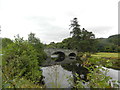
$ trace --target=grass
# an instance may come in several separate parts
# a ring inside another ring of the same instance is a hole
[[[90,55],[93,57],[91,57],[91,61],[96,64],[97,62],[97,64],[101,64],[106,67],[120,70],[120,57],[119,59],[120,53],[109,53],[101,52],[99,53],[94,54]]]
[[[114,58],[118,58],[120,55],[120,53],[107,53],[99,52],[101,53],[92,54],[93,57],[107,57]]]

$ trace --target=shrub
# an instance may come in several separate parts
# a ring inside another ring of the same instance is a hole
[[[26,41],[22,40],[24,39],[19,37],[15,39],[14,43],[7,45],[7,46],[3,51],[3,66],[2,70],[3,74],[3,83],[8,82],[11,80],[17,79],[15,78],[17,77],[21,78],[23,77],[27,79],[32,81],[33,82],[39,82],[39,80],[41,77],[41,71],[39,71],[40,68],[38,64],[38,60],[37,56],[38,54],[31,44],[30,44]]]

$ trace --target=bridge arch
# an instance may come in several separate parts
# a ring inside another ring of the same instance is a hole
[[[72,52],[73,53],[71,53],[68,55],[70,59],[75,59],[76,58],[76,54]]]
[[[60,51],[58,51],[54,52],[51,56],[51,58],[55,58],[55,62],[60,62],[64,60],[65,58],[65,53]]]

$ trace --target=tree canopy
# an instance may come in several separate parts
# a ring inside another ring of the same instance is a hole
[[[95,47],[96,40],[95,42],[95,35],[91,32],[87,31],[85,28],[81,29],[80,30],[80,25],[78,23],[77,18],[74,18],[71,22],[70,26],[72,27],[69,27],[73,29],[72,30],[70,33],[72,34],[72,45],[74,48],[75,49],[80,52],[94,52],[95,50],[94,46]]]

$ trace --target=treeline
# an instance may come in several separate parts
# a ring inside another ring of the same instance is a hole
[[[120,52],[120,34],[110,36],[107,38],[95,38],[95,35],[91,32],[90,32],[84,28],[82,29],[81,29],[79,24],[78,23],[77,18],[74,18],[71,23],[70,26],[72,27],[69,27],[73,30],[69,33],[73,36],[65,39],[61,42],[56,43],[52,42],[50,44],[46,45],[45,44],[46,48],[56,48],[69,49],[73,49],[78,51],[79,52],[94,52],[92,53],[97,52]]]
[[[92,47],[90,42],[89,45],[87,42],[86,44],[84,43],[85,44],[80,43],[82,44],[78,46],[81,47],[81,52],[85,51],[88,52],[88,51],[93,52],[120,52],[120,41],[119,43],[120,39],[120,34],[116,34],[118,35],[112,35],[107,38],[98,38],[94,39],[94,43],[91,43],[95,45]],[[54,42],[49,43],[51,44],[45,45],[47,49],[48,48],[54,48],[69,49],[74,49],[74,45],[72,45],[73,41],[71,36],[70,38],[67,38],[65,39],[61,42],[56,43]],[[92,48],[91,49],[90,51],[88,47],[87,49],[88,46]],[[80,42],[79,40],[78,42]],[[83,42],[85,42],[84,40]]]
[[[38,84],[41,84],[42,72],[40,70],[40,66],[45,59],[46,59],[46,55],[44,51],[44,45],[40,42],[39,38],[36,38],[34,33],[30,33],[28,36],[28,40],[23,40],[18,34],[15,38],[15,40],[12,40],[8,38],[2,38],[2,71],[3,82],[2,83],[2,88],[33,88],[37,87],[40,88],[42,87]]]

